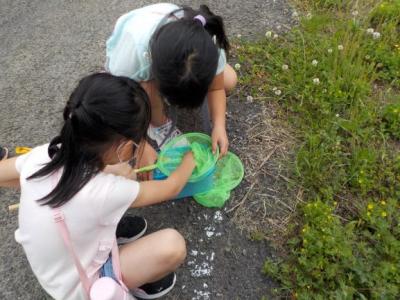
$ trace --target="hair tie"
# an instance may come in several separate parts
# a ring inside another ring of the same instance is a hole
[[[200,15],[196,15],[193,19],[195,20],[199,20],[202,24],[203,28],[206,24],[206,20],[204,16]]]

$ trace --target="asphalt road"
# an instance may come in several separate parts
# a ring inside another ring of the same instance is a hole
[[[103,67],[105,51],[105,41],[111,31],[118,16],[132,9],[152,3],[157,1],[122,1],[90,0],[86,1],[70,0],[65,1],[33,0],[0,0],[0,144],[5,145],[12,149],[16,146],[33,146],[48,142],[59,129],[62,109],[67,97],[79,78]],[[17,213],[8,213],[7,206],[18,201],[18,192],[0,189],[0,299],[47,299],[34,277],[24,256],[22,249],[14,240],[14,232],[17,227]],[[261,35],[267,30],[273,30],[288,23],[290,14],[286,2],[279,0],[227,0],[225,1],[170,1],[175,3],[197,6],[203,3],[208,4],[213,11],[223,16],[230,36],[241,34],[244,39]],[[235,297],[242,284],[231,279],[206,278],[200,280],[186,271],[182,274],[183,282],[178,287],[179,291],[171,294],[168,299],[255,299],[268,292],[269,283],[265,281],[265,286],[255,292],[250,284],[249,291]],[[189,205],[176,203],[176,213],[192,213],[191,219],[187,219],[180,225],[191,226],[200,218],[208,219],[203,215],[214,216],[214,211],[200,209]],[[196,242],[204,232],[197,233],[199,228],[205,228],[201,222],[185,233],[193,249],[200,247]],[[231,232],[227,235],[230,242],[240,241],[244,237],[230,224],[217,224],[223,232]],[[163,214],[165,207],[157,207],[144,213],[148,219],[154,214],[154,219]],[[247,249],[253,249],[256,256],[268,255],[263,246],[246,245]],[[263,277],[255,275],[257,279],[249,280],[258,286],[264,284]],[[209,241],[202,246],[205,250],[217,247]],[[163,225],[173,226],[159,217],[161,221],[156,227]],[[234,265],[232,270],[241,273],[240,265]],[[258,264],[252,268],[256,275],[260,273]],[[254,260],[248,257],[245,261],[249,264]]]

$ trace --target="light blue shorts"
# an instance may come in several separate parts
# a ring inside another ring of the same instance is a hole
[[[112,262],[112,258],[110,255],[109,257],[102,267],[100,268],[99,273],[99,277],[110,277],[116,281],[117,283],[118,281],[114,273],[113,268]]]

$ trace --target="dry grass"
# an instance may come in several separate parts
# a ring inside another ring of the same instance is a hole
[[[287,226],[295,212],[297,204],[301,201],[301,192],[296,190],[292,185],[287,169],[287,162],[293,161],[293,151],[296,141],[288,125],[278,112],[278,108],[272,102],[255,104],[237,100],[237,109],[232,109],[229,119],[239,120],[236,126],[242,129],[234,131],[234,135],[230,142],[236,153],[241,159],[245,167],[245,176],[241,185],[235,192],[229,203],[226,211],[232,215],[232,221],[252,236],[268,239],[278,245],[283,241],[282,237],[285,235]],[[251,105],[253,110],[244,116],[245,108]]]

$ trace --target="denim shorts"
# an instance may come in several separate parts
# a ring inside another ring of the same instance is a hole
[[[102,267],[100,268],[99,273],[99,278],[104,277],[110,277],[116,281],[117,283],[118,281],[114,273],[113,268],[112,262],[112,258],[110,255],[109,257]]]

